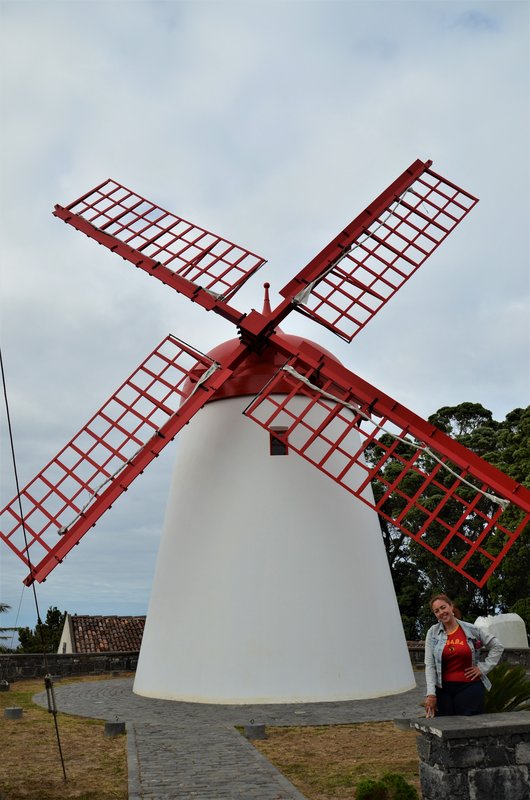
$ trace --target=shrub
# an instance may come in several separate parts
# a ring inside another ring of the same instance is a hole
[[[381,781],[376,781],[372,779],[364,779],[358,783],[355,796],[356,800],[387,800],[388,796],[388,790]]]
[[[418,794],[415,788],[406,781],[401,775],[394,773],[385,773],[379,781],[375,781],[371,779],[366,779],[359,782],[356,791],[356,800],[418,800]]]
[[[495,713],[526,710],[530,709],[530,681],[526,676],[524,667],[503,662],[492,669],[488,676],[492,684],[490,691],[485,693],[485,713]]]

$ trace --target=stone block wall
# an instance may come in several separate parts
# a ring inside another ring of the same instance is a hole
[[[52,675],[60,677],[95,675],[116,671],[136,671],[139,652],[109,652],[111,653],[61,654],[53,653],[47,654],[46,659],[43,654],[26,654],[16,653],[0,654],[0,681],[5,680],[12,682],[23,679],[43,677],[48,670]],[[506,649],[502,661],[525,666],[530,671],[530,649],[524,650]],[[417,669],[423,668],[424,656],[424,642],[408,642],[409,653],[413,667]]]
[[[420,759],[420,777],[423,800],[528,800],[530,796],[530,711],[496,714],[487,714],[474,717],[442,717],[431,720],[411,720],[411,726],[420,732],[417,743],[418,754]]]
[[[522,665],[530,672],[530,648],[523,649],[521,648],[506,648],[504,652],[501,660],[506,663]],[[422,668],[424,664],[424,659],[425,647],[423,641],[414,642],[414,641],[407,642],[409,653],[413,667],[418,668]],[[485,657],[486,653],[481,654]]]
[[[55,677],[85,676],[124,671],[136,671],[139,652],[117,653],[65,654],[47,654],[45,658],[44,654],[0,654],[0,680],[6,680],[10,683],[20,680],[43,677],[48,672]]]

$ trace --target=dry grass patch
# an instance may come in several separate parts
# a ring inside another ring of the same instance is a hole
[[[82,800],[127,800],[127,775],[126,736],[110,738],[104,736],[104,722],[58,713],[57,719],[67,778],[65,784],[58,748],[53,715],[31,701],[32,696],[44,690],[44,683],[42,679],[14,682],[9,692],[0,693],[0,712],[2,719],[0,726],[0,800]],[[24,708],[22,720],[3,719],[3,708],[18,706]],[[63,679],[62,685],[81,679]],[[109,680],[108,674],[95,678]]]
[[[362,778],[379,779],[384,773],[391,772],[399,773],[416,788],[421,798],[419,778],[419,763],[416,748],[416,733],[397,730],[392,722],[369,723],[346,725],[286,728],[267,727],[267,739],[254,741],[254,745],[310,800],[351,800],[354,795],[354,788]]]

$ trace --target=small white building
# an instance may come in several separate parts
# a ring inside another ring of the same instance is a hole
[[[58,654],[83,653],[129,652],[139,652],[145,624],[145,616],[103,616],[71,615],[67,613],[58,649]]]
[[[528,649],[528,638],[525,624],[523,620],[518,614],[512,613],[507,613],[494,616],[478,617],[474,623],[477,627],[485,630],[496,637],[505,648]]]

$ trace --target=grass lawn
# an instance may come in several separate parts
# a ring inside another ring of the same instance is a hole
[[[310,800],[353,800],[356,784],[363,778],[379,778],[386,772],[399,773],[421,793],[419,778],[419,763],[416,747],[416,734],[412,731],[400,731],[390,722],[370,722],[344,725],[288,728],[267,728],[267,739],[253,742],[261,752]]]
[[[0,713],[2,717],[0,729],[0,800],[86,800],[127,800],[127,778],[126,736],[111,738],[104,736],[104,722],[58,713],[57,720],[67,779],[65,784],[59,753],[53,715],[33,703],[31,697],[45,689],[43,679],[18,681],[13,683],[9,691],[0,693]],[[3,708],[17,706],[24,708],[22,718],[18,720],[3,719]],[[61,685],[81,679],[62,679]],[[108,679],[108,675],[98,679]]]

